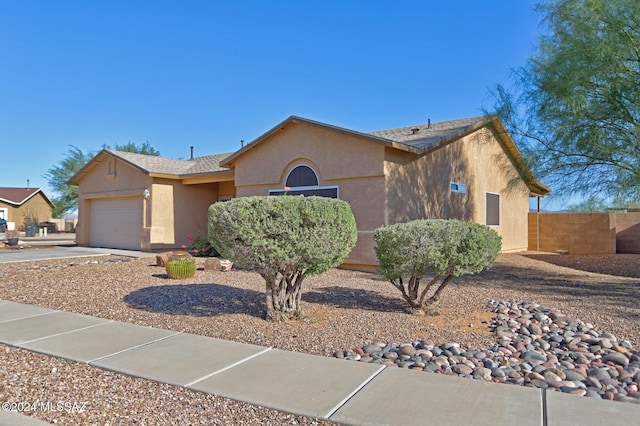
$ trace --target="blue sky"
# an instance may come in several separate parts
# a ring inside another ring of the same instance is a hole
[[[0,142],[4,149],[1,186],[33,186],[51,192],[43,175],[65,157],[71,145],[95,153],[105,145],[148,142],[165,157],[188,158],[191,145],[197,156],[238,150],[241,138],[248,143],[290,115],[296,115],[363,132],[411,125],[480,115],[493,104],[488,91],[498,83],[509,85],[511,69],[523,65],[534,50],[540,30],[539,19],[531,0],[453,1],[276,1],[152,0],[142,1],[0,0]]]

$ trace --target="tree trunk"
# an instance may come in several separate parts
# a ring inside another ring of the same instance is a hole
[[[423,302],[423,310],[428,311],[430,306],[438,303],[440,294],[453,278],[453,274],[448,274],[445,278],[440,284],[434,294]]]
[[[266,306],[267,310],[266,315],[267,320],[279,322],[291,319],[299,319],[301,316],[301,286],[304,276],[304,271],[284,271],[275,275],[262,276],[266,279]]]
[[[404,283],[401,277],[399,277],[397,282],[394,280],[390,280],[390,283],[395,287],[399,289],[402,295],[402,296],[412,308],[417,308],[420,306],[416,304],[416,302],[414,298],[413,300],[405,287]]]

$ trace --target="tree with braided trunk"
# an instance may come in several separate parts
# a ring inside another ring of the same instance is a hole
[[[210,205],[208,221],[208,236],[211,243],[222,256],[233,261],[235,265],[259,273],[266,281],[266,316],[268,320],[281,321],[300,318],[302,286],[304,278],[324,272],[341,264],[355,245],[357,238],[355,218],[348,204],[342,200],[320,197],[285,196],[259,196],[238,198],[222,203]]]

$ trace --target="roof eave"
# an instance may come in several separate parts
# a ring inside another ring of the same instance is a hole
[[[523,158],[520,151],[497,115],[494,115],[489,122],[484,125],[489,125],[502,142],[507,155],[518,172],[532,195],[537,196],[546,196],[552,193],[551,189],[537,180]]]
[[[494,116],[486,116],[485,120],[478,121],[478,122],[468,127],[461,131],[452,134],[441,139],[435,143],[430,145],[419,148],[419,153],[423,155],[431,153],[441,148],[465,137],[477,131],[486,126],[493,120]]]
[[[207,172],[199,173],[180,176],[181,182],[184,184],[192,184],[211,183],[233,181],[235,174],[233,170],[219,170],[221,171]]]
[[[246,145],[242,148],[220,162],[220,167],[233,168],[236,159],[248,151],[254,148],[260,143],[279,131],[284,129],[288,125],[292,123],[302,123],[331,130],[348,135],[367,139],[384,145],[393,148],[417,154],[421,154],[423,150],[399,142],[365,133],[359,132],[344,128],[312,120],[297,116],[291,116],[286,119]]]
[[[109,149],[103,149],[90,160],[73,176],[67,181],[67,184],[72,185],[79,185],[79,183],[81,176],[88,174],[91,169],[93,168],[96,163],[102,161],[100,157],[109,156],[116,158],[133,167],[145,174],[149,174],[149,171],[130,161],[124,158],[119,155],[114,151]]]
[[[0,202],[2,202],[18,207],[24,204],[33,197],[38,194],[41,194],[42,196],[49,205],[53,206],[52,202],[46,195],[42,190],[41,188],[36,188],[35,191],[28,196],[21,200],[11,200],[4,198],[0,198]]]
[[[0,198],[0,202],[1,202],[12,205],[17,206],[19,206],[20,205],[13,200],[9,200],[4,198]]]

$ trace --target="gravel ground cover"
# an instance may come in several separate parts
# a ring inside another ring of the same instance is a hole
[[[491,269],[476,276],[459,278],[443,292],[437,316],[414,316],[406,313],[406,306],[398,291],[378,275],[355,271],[333,270],[305,281],[303,292],[303,320],[278,324],[264,321],[264,282],[257,274],[241,271],[221,272],[203,271],[204,259],[197,259],[200,267],[195,277],[185,280],[170,280],[154,260],[107,257],[0,265],[0,298],[7,300],[155,327],[331,357],[336,350],[359,347],[375,342],[407,343],[429,339],[437,343],[455,342],[466,347],[492,347],[497,339],[489,327],[495,315],[488,307],[489,300],[523,300],[546,305],[638,345],[640,338],[640,255],[591,256],[551,255],[526,254],[502,254]],[[40,401],[87,402],[84,410],[39,411],[27,414],[60,424],[324,424],[328,422],[288,414],[174,387],[119,375],[83,365],[0,345],[0,401]]]

